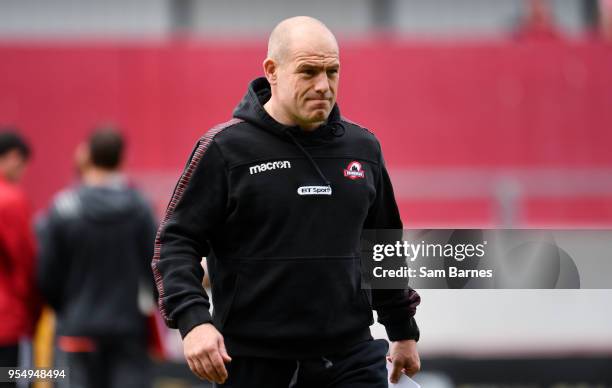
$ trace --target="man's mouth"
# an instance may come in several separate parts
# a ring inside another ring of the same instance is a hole
[[[326,106],[331,102],[327,99],[308,99],[307,102],[311,102],[315,105],[320,106],[318,105],[325,106]]]

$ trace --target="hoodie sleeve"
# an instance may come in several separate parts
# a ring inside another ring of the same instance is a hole
[[[158,227],[151,205],[138,191],[134,189],[140,204],[140,208],[137,215],[139,220],[138,224],[137,243],[139,255],[140,273],[140,280],[147,293],[147,297],[151,297],[158,301],[158,295],[151,266],[151,258],[155,241],[156,234]]]
[[[202,285],[204,271],[201,265],[201,258],[209,254],[209,240],[215,229],[223,223],[228,194],[226,166],[218,147],[210,135],[206,135],[197,143],[187,164],[177,184],[157,234],[152,266],[159,296],[158,301],[160,312],[169,328],[178,328],[183,337],[193,328],[200,324],[212,321],[209,311],[209,299]]]
[[[379,322],[385,326],[389,339],[393,341],[408,339],[418,340],[420,335],[418,326],[414,317],[416,309],[420,302],[420,297],[415,290],[407,286],[406,289],[372,289],[372,299],[373,307],[377,312]],[[364,229],[402,229],[403,227],[390,179],[380,151],[379,162],[380,172],[376,186],[376,198],[370,209],[364,225]]]
[[[64,285],[66,284],[66,273],[65,269],[70,267],[70,263],[67,255],[62,253],[61,244],[61,221],[59,215],[53,204],[47,214],[37,222],[36,229],[39,245],[37,277],[38,285],[43,295],[45,300],[53,309],[57,311],[61,310],[61,303]]]

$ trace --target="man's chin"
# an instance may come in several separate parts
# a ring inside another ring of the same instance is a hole
[[[322,122],[326,121],[330,113],[329,111],[322,109],[318,109],[312,112],[311,112],[309,116],[308,117],[309,121],[313,123],[318,122]]]
[[[330,113],[330,112],[325,109],[318,109],[316,110],[312,110],[301,116],[301,120],[299,120],[300,124],[303,128],[314,129],[323,124],[327,119]]]

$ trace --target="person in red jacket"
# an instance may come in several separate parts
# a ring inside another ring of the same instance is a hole
[[[0,318],[0,366],[13,367],[18,366],[18,346],[21,339],[32,334],[39,304],[36,296],[34,263],[35,257],[35,242],[31,222],[31,215],[28,202],[23,192],[16,184],[22,176],[30,155],[30,149],[26,142],[16,132],[0,130]]]

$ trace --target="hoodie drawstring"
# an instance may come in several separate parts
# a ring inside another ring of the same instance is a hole
[[[323,173],[310,154],[306,150],[289,131],[284,131],[287,135],[304,155],[309,161],[310,163],[316,171],[319,176],[323,181],[325,185],[326,186],[331,187],[331,183]]]
[[[329,124],[331,134],[335,137],[340,137],[344,135],[346,130],[345,131],[345,126],[341,123],[343,122],[337,121],[339,122],[333,122]]]

